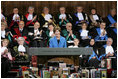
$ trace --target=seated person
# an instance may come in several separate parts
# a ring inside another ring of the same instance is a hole
[[[1,49],[1,56],[7,58],[9,59],[7,60],[12,60],[12,58],[11,54],[8,49],[9,40],[7,39],[3,39]]]
[[[43,9],[43,13],[40,15],[45,19],[45,23],[50,22],[54,21],[53,20],[53,16],[49,13],[49,8],[48,7],[44,7]]]
[[[9,62],[13,60],[13,59],[10,51],[8,46],[9,42],[9,40],[7,39],[3,39],[1,46],[1,76],[2,78],[6,78],[8,74],[8,72],[11,68],[11,63]]]
[[[65,37],[67,41],[71,41],[75,39],[76,37],[73,32],[72,28],[72,24],[71,23],[67,23],[66,25],[66,29],[63,30],[62,33],[64,37]]]
[[[49,46],[51,48],[66,48],[67,47],[66,40],[65,38],[60,35],[61,31],[62,30],[58,27],[54,29],[55,36],[54,37],[50,39]]]
[[[7,24],[4,22],[2,22],[1,25],[1,39],[5,39],[5,38],[10,40],[8,41],[12,41],[12,37],[10,36],[10,32],[8,28],[7,29]]]
[[[92,67],[98,68],[99,64],[99,61],[98,56],[99,58],[98,48],[95,43],[95,41],[96,40],[92,39],[91,38],[90,43],[87,47],[92,47],[93,49],[93,53],[89,58],[88,63],[89,61],[89,66]]]
[[[117,23],[114,23],[114,26],[112,28],[108,29],[107,28],[108,37],[111,37],[113,40],[113,44],[112,45],[115,50],[117,49]]]
[[[18,26],[19,22],[22,18],[22,16],[23,15],[19,14],[19,12],[18,8],[14,7],[16,8],[13,8],[13,12],[10,16],[9,14],[8,21],[9,30],[10,28],[12,31],[13,28]]]
[[[106,24],[107,29],[108,27],[112,27],[114,24],[115,23],[117,22],[117,17],[116,8],[115,10],[114,8],[110,10],[110,13],[106,18],[105,20]]]
[[[74,40],[74,45],[68,46],[68,48],[77,48],[82,46],[79,44],[81,42],[76,38]]]
[[[112,69],[117,69],[117,50],[114,50],[113,46],[112,45],[113,41],[112,38],[108,38],[106,43],[107,44],[103,46],[100,50],[101,53],[99,58],[100,62],[101,60],[109,58],[111,59],[113,64],[112,65]],[[109,57],[113,57],[111,58]]]
[[[46,46],[45,43],[46,35],[44,31],[40,28],[40,23],[39,22],[35,22],[34,24],[34,28],[30,30],[28,34],[29,36],[30,42],[31,40],[30,45],[32,47],[45,47]]]
[[[7,23],[6,20],[5,15],[3,13],[3,9],[1,9],[1,22],[3,22]]]
[[[57,25],[58,23],[61,28],[61,30],[66,29],[66,27],[65,27],[68,22],[72,22],[72,18],[69,13],[68,15],[66,12],[66,11],[65,7],[60,7],[60,10],[59,8],[60,12],[57,17]]]
[[[87,22],[85,23],[89,24],[88,17],[86,13],[83,13],[83,7],[82,6],[78,6],[77,8],[77,12],[74,14],[73,18],[74,26],[75,26],[74,30],[79,31],[77,30],[81,28],[81,24],[84,22]]]
[[[34,7],[30,6],[28,9],[28,13],[25,15],[25,19],[26,27],[30,26],[34,26],[34,24],[37,20],[37,16],[34,12]]]
[[[46,32],[47,38],[48,36],[47,41],[47,45],[49,42],[50,38],[54,37],[55,36],[54,31],[54,25],[51,23],[49,23],[48,26],[48,30]]]
[[[28,30],[23,26],[25,26],[24,21],[20,21],[18,25],[18,28],[14,28],[12,31],[13,36],[14,40],[15,43],[17,41],[15,40],[19,37],[23,37],[25,40],[25,44],[28,45],[29,43],[28,34]]]
[[[13,49],[15,53],[15,61],[24,61],[28,60],[28,57],[26,49],[26,47],[28,46],[24,45],[25,39],[22,37],[18,37],[17,42],[18,44],[17,45],[13,47]]]
[[[80,44],[84,47],[88,45],[89,45],[89,41],[91,38],[89,31],[87,29],[87,23],[82,23],[82,27],[81,25],[82,29],[80,30],[79,31],[78,37],[80,38]]]
[[[93,28],[99,27],[101,22],[102,22],[102,17],[96,13],[96,9],[94,8],[91,9],[91,14],[89,15],[90,21],[89,19],[90,23],[90,29]]]
[[[112,46],[113,41],[112,38],[108,38],[106,43],[107,44],[102,47],[104,48],[101,48],[101,56],[100,54],[99,60],[102,60],[102,58],[108,58],[106,57],[116,56],[116,53]]]
[[[107,38],[107,33],[105,29],[106,25],[106,23],[105,22],[101,22],[100,27],[101,28],[96,28],[95,32],[94,33],[95,41],[102,40],[107,40],[108,36]]]

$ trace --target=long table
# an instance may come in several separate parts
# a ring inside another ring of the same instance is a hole
[[[26,50],[28,50],[28,54],[31,55],[41,55],[39,56],[43,55],[47,55],[45,56],[52,55],[57,55],[55,56],[62,55],[91,55],[93,50],[93,48],[89,47],[91,48],[78,47],[80,48],[39,48],[35,47],[31,47]]]

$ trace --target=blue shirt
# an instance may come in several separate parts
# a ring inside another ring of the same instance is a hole
[[[50,39],[49,46],[51,48],[67,48],[67,46],[66,39],[64,37],[60,36],[60,39],[59,44],[55,35],[54,37]]]

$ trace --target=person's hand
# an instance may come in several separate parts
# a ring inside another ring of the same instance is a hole
[[[70,35],[74,34],[73,33],[71,29],[70,31]]]
[[[85,20],[82,20],[81,23],[85,22]]]
[[[62,23],[64,21],[62,16]]]
[[[68,36],[69,38],[71,34],[69,32]]]
[[[113,53],[111,54],[109,55],[112,56],[115,54]]]
[[[64,20],[67,21],[66,17],[65,16]]]
[[[20,17],[17,17],[17,20],[20,20]]]
[[[41,29],[40,34],[42,34],[43,29],[42,31]]]
[[[37,16],[36,14],[33,19],[32,20],[32,21],[36,20]]]
[[[105,29],[103,32],[103,35],[107,34],[106,33]]]
[[[86,39],[89,39],[88,35],[87,37],[86,35]]]
[[[5,49],[4,54],[7,54],[8,53],[8,49]]]
[[[6,20],[3,18],[0,20],[4,22]]]
[[[115,26],[115,23],[114,23],[110,26],[113,27]]]
[[[95,57],[91,58],[93,59],[97,58]]]
[[[7,37],[10,32],[7,32],[6,35]]]
[[[106,57],[110,56],[110,51],[106,56],[108,56]]]

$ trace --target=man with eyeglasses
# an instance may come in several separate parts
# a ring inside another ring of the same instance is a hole
[[[62,35],[67,39],[65,40],[69,43],[66,44],[70,45],[69,41],[73,41],[76,37],[76,36],[73,30],[72,29],[72,24],[71,23],[67,23],[66,25],[66,29],[62,30]]]
[[[46,33],[41,29],[40,24],[39,22],[35,22],[34,24],[34,28],[30,30],[28,34],[29,36],[30,42],[31,40],[30,45],[32,47],[45,47],[45,42],[44,44],[46,37]]]
[[[66,25],[68,22],[72,22],[72,18],[70,14],[66,13],[66,8],[64,7],[60,7],[59,9],[60,13],[57,15],[57,19],[56,20],[58,25],[59,23],[59,27],[60,26],[62,30],[66,29]]]
[[[18,37],[23,37],[25,39],[25,43],[28,44],[29,44],[28,34],[28,30],[23,26],[25,26],[24,21],[20,21],[18,27],[19,28],[15,28],[11,31],[13,35],[14,40],[17,40]]]
[[[85,23],[89,24],[89,22],[87,14],[83,12],[83,7],[81,6],[77,6],[77,12],[74,14],[73,19],[74,26],[76,27],[73,29],[78,31],[81,27],[81,25],[83,22],[87,22]]]
[[[96,28],[94,34],[95,32],[94,36],[95,34],[94,38],[95,36],[95,41],[102,40],[107,40],[108,36],[107,38],[107,33],[105,27],[106,27],[106,23],[105,22],[101,22],[100,27],[101,28]]]

